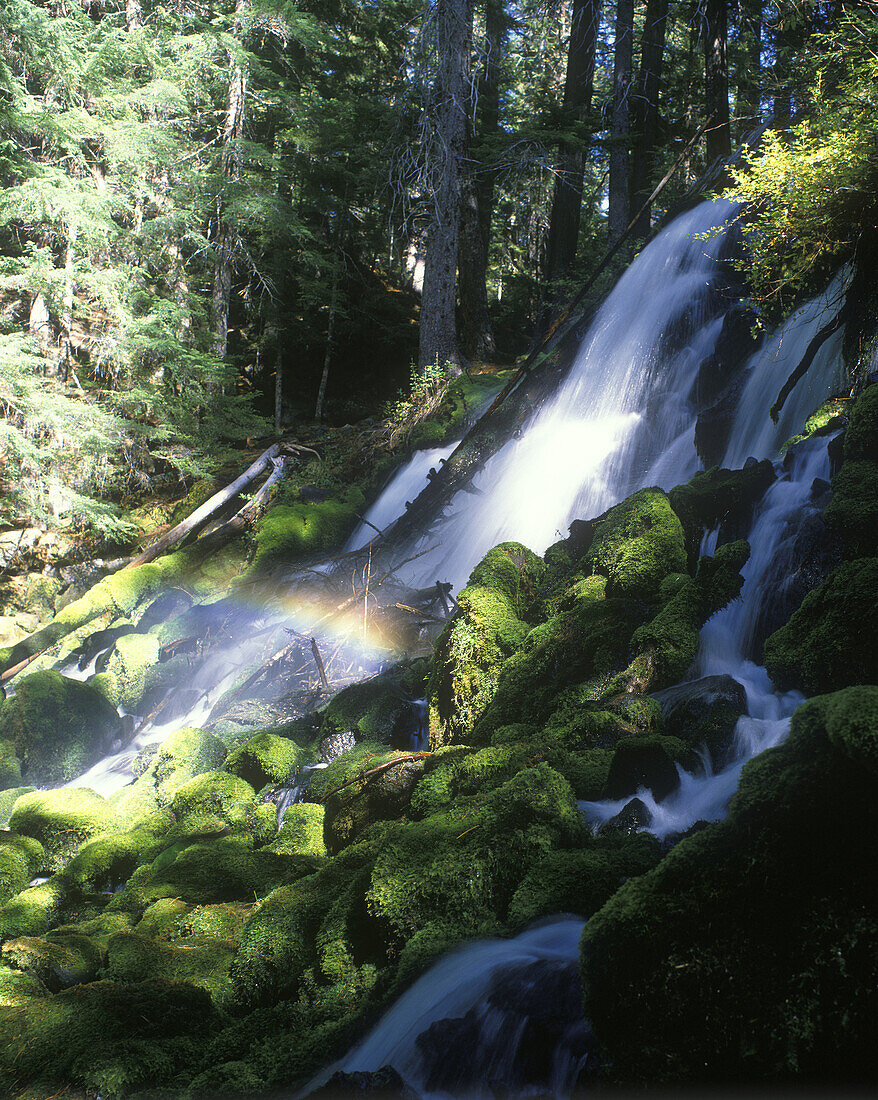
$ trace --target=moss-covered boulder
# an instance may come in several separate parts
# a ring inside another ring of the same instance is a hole
[[[662,738],[658,737],[630,737],[623,740],[615,750],[607,778],[607,797],[616,800],[636,794],[640,788],[650,789],[656,801],[661,801],[679,787],[679,776],[673,760]]]
[[[874,951],[878,930],[873,901],[878,892],[878,868],[863,852],[863,838],[874,834],[874,787],[878,774],[878,687],[855,687],[811,700],[796,712],[788,741],[747,764],[727,821],[707,827],[679,843],[652,872],[625,884],[586,925],[582,951],[586,1009],[617,1083],[659,1085],[831,1085],[836,1088],[874,1080],[878,1065],[874,1031],[878,1000],[878,960]]]
[[[878,461],[871,459],[846,460],[832,481],[833,496],[825,513],[825,520],[830,529],[840,538],[848,556],[875,555],[878,550]]]
[[[45,851],[37,839],[6,831],[0,831],[0,903],[4,902],[24,889],[42,866],[45,860]]]
[[[430,708],[430,742],[432,747],[468,740],[474,727],[493,697],[504,661],[521,645],[529,629],[526,621],[544,565],[533,553],[517,543],[506,543],[492,549],[473,571],[467,585],[458,596],[458,612],[445,629],[437,643],[428,693]]]
[[[842,564],[821,586],[807,595],[788,623],[766,640],[764,651],[765,667],[780,689],[798,688],[808,695],[842,686],[878,682],[878,606],[875,595],[878,590],[878,558],[870,557]]]
[[[864,390],[850,410],[848,427],[845,434],[844,445],[844,456],[846,460],[869,460],[878,461],[878,385],[873,383]]]
[[[121,730],[120,720],[113,706],[90,685],[69,679],[54,671],[42,671],[25,678],[17,684],[15,697],[0,704],[0,737],[12,743],[21,765],[21,772],[26,781],[35,785],[55,785],[75,778],[108,753]]]
[[[113,827],[115,815],[112,805],[91,789],[63,789],[36,791],[19,798],[10,819],[10,828],[15,832],[39,841],[45,850],[44,872],[49,873],[63,868],[85,842]]]
[[[737,721],[747,710],[746,694],[742,685],[727,674],[704,677],[673,686],[655,694],[654,701],[660,706],[667,732],[685,742],[690,749],[697,750],[703,747],[707,749],[714,765],[718,768],[729,762],[734,750],[734,735]]]
[[[775,473],[771,461],[765,460],[738,470],[730,470],[718,467],[696,473],[689,482],[671,489],[668,494],[669,502],[683,524],[689,566],[694,569],[700,543],[705,532],[719,527],[723,540],[745,537],[755,508],[775,479]]]
[[[324,839],[324,825],[325,807],[311,803],[298,803],[286,808],[282,824],[276,835],[265,848],[266,851],[282,854],[308,856],[320,859],[326,856],[327,851]]]
[[[305,554],[313,554],[340,544],[353,528],[365,505],[365,498],[360,488],[352,487],[337,496],[318,502],[301,501],[288,505],[279,505],[270,509],[258,524],[254,534],[256,549],[254,567],[264,569],[275,563]]]
[[[661,580],[669,573],[685,571],[686,559],[683,528],[665,493],[656,487],[639,491],[611,510],[597,526],[586,560],[592,571],[607,577],[607,596],[651,599],[656,593]]]
[[[424,694],[424,679],[427,661],[422,660],[400,662],[378,675],[344,689],[335,696],[321,713],[318,741],[322,744],[353,733],[355,741],[381,742],[396,748],[407,748],[419,717],[415,704]]]
[[[117,932],[108,940],[105,977],[113,981],[133,982],[159,979],[186,983],[205,990],[215,1004],[222,1005],[230,995],[229,969],[252,906],[239,903],[191,906],[174,899],[161,899],[150,906],[134,929]]]
[[[52,992],[95,979],[102,961],[100,952],[87,936],[75,933],[63,933],[40,937],[24,937],[8,940],[2,945],[2,961],[8,967],[24,971],[36,978],[45,988]]]
[[[324,837],[329,851],[335,853],[355,841],[373,822],[400,817],[405,813],[415,786],[424,769],[424,759],[411,760],[408,755],[376,743],[362,742],[335,760],[325,769],[313,776],[306,797],[310,799],[320,799],[325,808]],[[395,765],[397,758],[403,762]]]
[[[547,852],[528,872],[518,887],[510,903],[508,917],[510,927],[518,929],[549,913],[575,913],[587,919],[604,904],[626,880],[644,873],[656,866],[662,855],[660,843],[650,834],[642,833],[635,836],[614,837],[602,836],[583,848]]]
[[[208,993],[187,983],[154,980],[134,983],[100,981],[75,986],[52,997],[37,998],[15,1008],[0,1008],[0,1087],[11,1094],[19,1091],[20,1082],[30,1082],[31,1095],[52,1095],[63,1089],[75,1088],[108,1096],[130,1095],[163,1084],[191,1067],[193,1056],[217,1025]]]
[[[16,754],[14,742],[4,740],[0,740],[0,791],[21,788],[21,764]]]
[[[91,681],[92,685],[103,694],[115,707],[122,706],[129,711],[135,711],[150,686],[159,658],[160,643],[157,635],[133,632],[118,638],[110,653],[105,669]]]
[[[255,792],[252,786],[240,777],[220,771],[203,773],[177,789],[171,804],[171,809],[178,821],[185,822],[215,816],[231,825],[244,824],[255,805]]]
[[[225,744],[215,735],[187,726],[174,732],[158,747],[135,782],[113,798],[120,818],[134,820],[140,815],[169,805],[178,789],[199,775],[220,769],[228,754]]]
[[[223,765],[223,770],[241,778],[257,791],[268,784],[287,785],[293,778],[299,764],[306,759],[306,753],[293,741],[266,731],[251,738],[228,756]]]

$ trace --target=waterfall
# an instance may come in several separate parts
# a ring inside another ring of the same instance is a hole
[[[693,440],[699,367],[713,354],[722,330],[724,304],[718,290],[722,238],[701,236],[728,217],[731,206],[706,203],[674,222],[631,265],[599,313],[558,396],[534,417],[524,434],[493,457],[475,482],[482,495],[457,500],[442,533],[443,545],[423,577],[448,576],[459,586],[487,549],[505,539],[518,539],[541,553],[576,518],[592,517],[644,484],[670,488],[688,479],[699,467]],[[776,692],[752,652],[760,614],[771,602],[803,519],[820,511],[812,491],[830,475],[825,438],[801,444],[786,463],[779,462],[781,446],[842,382],[841,332],[826,342],[774,425],[767,411],[815,334],[839,307],[847,275],[842,272],[824,294],[803,306],[747,360],[723,465],[739,469],[750,456],[775,460],[777,478],[757,507],[748,537],[751,546],[741,596],[705,625],[693,676],[730,675],[744,688],[748,712],[736,723],[731,763],[715,771],[705,750],[698,771],[679,770],[679,789],[659,804],[647,790],[637,792],[650,814],[649,830],[662,838],[686,830],[697,821],[722,819],[747,759],[783,740],[802,695]],[[587,1026],[575,1006],[540,1081],[530,1083],[517,1068],[519,1044],[529,1025],[506,986],[502,1006],[493,997],[505,974],[513,984],[523,971],[522,954],[548,945],[558,966],[576,969],[580,922],[562,920],[509,941],[488,941],[463,948],[442,959],[401,998],[357,1047],[308,1086],[306,1093],[338,1072],[376,1071],[390,1064],[420,1096],[570,1095],[591,1055]],[[587,819],[598,827],[624,808],[627,800],[579,804]],[[701,553],[713,553],[719,536],[716,530],[705,535]],[[449,1065],[444,1070],[433,1056],[438,1042]],[[540,975],[545,989],[553,989],[549,974]]]
[[[561,917],[531,928],[512,940],[489,940],[467,945],[444,956],[399,998],[361,1043],[338,1062],[324,1070],[298,1094],[304,1096],[327,1082],[336,1073],[373,1072],[391,1064],[418,1094],[439,1100],[527,1094],[544,1095],[547,1084],[553,1095],[568,1096],[591,1056],[591,1037],[580,1016],[581,992],[578,973],[578,946],[584,921]],[[554,1033],[555,1044],[547,1048],[547,1027]],[[535,1048],[539,1065],[533,1066]]]
[[[518,439],[512,440],[488,461],[473,483],[476,493],[458,493],[447,519],[438,529],[441,548],[417,562],[408,575],[416,584],[432,583],[438,576],[462,587],[472,568],[493,545],[506,540],[520,541],[539,554],[565,534],[572,519],[597,515],[645,483],[670,487],[688,479],[699,467],[693,437],[696,409],[692,396],[700,366],[714,353],[728,307],[738,300],[721,263],[729,248],[727,235],[715,231],[727,221],[736,207],[723,200],[703,203],[676,219],[631,263],[601,307],[557,395],[543,405]]]

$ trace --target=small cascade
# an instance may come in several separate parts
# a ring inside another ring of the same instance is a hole
[[[312,1081],[299,1095],[303,1096],[329,1081],[337,1073],[374,1072],[391,1065],[417,1094],[437,1098],[492,1098],[498,1095],[570,1095],[593,1058],[591,1036],[581,1016],[581,993],[578,970],[578,945],[585,922],[570,917],[539,925],[510,940],[488,940],[465,946],[443,957],[400,998],[358,1046]]]
[[[444,447],[417,451],[392,477],[376,501],[367,512],[363,522],[354,530],[345,547],[345,552],[353,551],[365,546],[403,513],[407,502],[414,500],[424,487],[432,471],[437,469],[451,454],[458,445],[457,441]]]
[[[279,788],[273,799],[277,807],[277,828],[281,827],[287,810],[293,805],[301,801],[305,791],[310,781],[312,771],[328,767],[328,763],[316,763],[302,766],[298,771],[294,782],[288,787]]]

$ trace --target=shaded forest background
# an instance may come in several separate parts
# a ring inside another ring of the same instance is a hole
[[[874,7],[870,4],[704,0],[430,0],[183,0],[165,5],[143,0],[7,0],[0,14],[0,407],[2,525],[47,524],[125,541],[133,531],[125,510],[138,495],[185,487],[213,472],[244,441],[323,419],[339,424],[379,415],[418,365],[421,372],[510,362],[528,350],[563,302],[591,276],[608,247],[625,239],[592,300],[667,213],[691,195],[707,169],[750,141],[736,184],[754,214],[750,267],[767,316],[784,312],[857,244],[864,211],[874,203]],[[646,198],[671,169],[671,178],[650,207]]]

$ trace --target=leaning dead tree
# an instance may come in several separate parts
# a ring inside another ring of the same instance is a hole
[[[271,490],[284,476],[287,458],[304,453],[317,454],[311,448],[291,443],[276,443],[263,452],[237,479],[212,496],[183,521],[154,542],[142,553],[126,563],[125,568],[131,568],[151,561],[176,546],[184,546],[191,541],[236,497],[248,489],[262,475],[270,470],[269,476],[254,497],[241,507],[235,515],[216,528],[209,536],[214,544],[219,545],[245,530],[255,522],[268,500]]]

